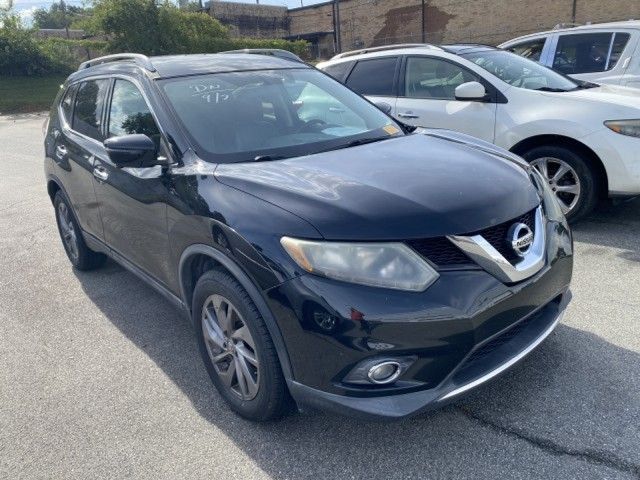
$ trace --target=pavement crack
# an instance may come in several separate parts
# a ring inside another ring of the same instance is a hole
[[[559,456],[565,455],[580,459],[599,466],[604,466],[618,471],[624,473],[629,473],[640,478],[640,465],[619,457],[611,452],[588,448],[583,449],[568,447],[549,439],[536,436],[529,433],[520,428],[501,425],[481,416],[462,406],[457,406],[457,409],[468,418],[489,428],[495,431],[524,441],[548,453]]]

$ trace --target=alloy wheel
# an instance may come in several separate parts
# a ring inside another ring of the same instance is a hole
[[[79,256],[79,251],[77,234],[74,227],[68,207],[65,202],[60,202],[58,206],[58,218],[64,244],[73,260],[78,260]]]
[[[215,370],[225,387],[243,400],[251,400],[258,394],[260,367],[254,340],[239,310],[226,298],[218,294],[214,294],[207,298],[203,305],[201,320],[206,348]]]
[[[565,215],[575,209],[580,198],[581,190],[581,183],[576,170],[566,162],[560,159],[551,157],[542,157],[532,161],[531,165],[538,170],[547,181],[559,202],[561,209]]]

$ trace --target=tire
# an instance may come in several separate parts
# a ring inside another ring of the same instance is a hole
[[[582,153],[565,147],[548,145],[536,147],[524,153],[523,158],[539,170],[549,182],[556,195],[567,218],[570,222],[574,222],[582,218],[594,209],[600,197],[599,183],[591,163]],[[569,167],[569,171],[554,181],[553,177],[560,171],[560,166]],[[560,189],[571,189],[575,192],[573,176],[577,178],[577,195],[568,191],[560,191]],[[543,168],[542,164],[547,164],[546,174]]]
[[[93,270],[103,265],[106,259],[104,254],[91,250],[86,244],[74,212],[70,203],[62,192],[58,191],[55,195],[54,200],[55,215],[59,233],[66,253],[74,268],[83,271]]]
[[[293,401],[289,394],[274,345],[262,316],[248,294],[236,279],[223,269],[213,269],[202,275],[196,284],[193,297],[192,312],[199,348],[205,365],[213,384],[232,410],[244,418],[254,421],[267,421],[281,418],[291,411]],[[237,371],[241,372],[242,379],[238,376]]]

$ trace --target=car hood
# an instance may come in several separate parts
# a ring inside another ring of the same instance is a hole
[[[572,99],[581,101],[594,102],[602,104],[607,104],[614,108],[623,107],[624,109],[637,110],[640,106],[640,89],[611,85],[601,85],[597,87],[560,93],[548,92],[544,94],[556,98]],[[640,117],[640,113],[636,113],[635,118]]]
[[[438,131],[438,135],[420,134],[408,135],[370,144],[285,160],[255,163],[222,164],[215,171],[216,178],[221,182],[279,206],[311,223],[325,238],[335,240],[397,240],[473,232],[515,218],[539,205],[538,195],[520,161],[494,155],[460,139],[446,139],[444,131]]]

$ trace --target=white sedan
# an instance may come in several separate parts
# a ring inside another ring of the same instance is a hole
[[[474,45],[452,45],[440,47],[425,45],[406,45],[373,48],[341,54],[317,66],[408,124],[425,127],[450,129],[472,135],[518,154],[535,166],[548,180],[567,216],[574,220],[588,213],[602,197],[640,195],[640,90],[622,87],[604,86],[571,79],[535,62],[496,48]]]

